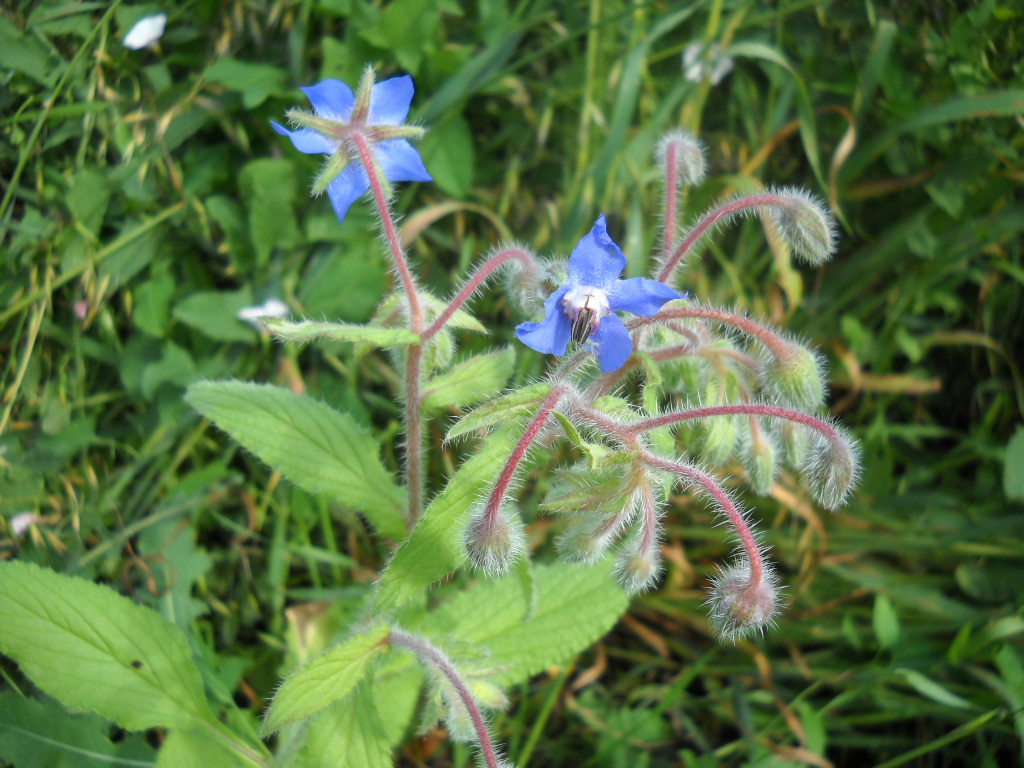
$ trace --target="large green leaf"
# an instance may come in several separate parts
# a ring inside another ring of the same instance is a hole
[[[423,411],[427,413],[447,407],[460,407],[474,403],[491,396],[503,388],[511,375],[515,360],[514,351],[509,347],[496,352],[474,356],[462,361],[446,372],[432,379],[423,386]]]
[[[379,446],[370,433],[351,418],[314,399],[272,386],[234,381],[198,383],[189,388],[185,398],[192,406],[266,463],[309,492],[324,495],[361,512],[382,535],[394,539],[401,539],[405,533],[404,514],[405,494],[379,460]]]
[[[536,565],[534,572],[536,602],[530,614],[531,595],[523,587],[521,577],[515,573],[496,581],[483,581],[449,601],[428,615],[423,625],[417,629],[434,638],[442,645],[452,641],[469,643],[489,650],[487,665],[500,670],[491,681],[504,686],[516,684],[551,666],[564,663],[605,635],[628,607],[628,598],[616,581],[607,562],[592,566],[559,563],[552,565]]]
[[[443,492],[431,502],[420,521],[410,536],[396,552],[380,580],[375,609],[381,613],[391,611],[412,600],[461,564],[465,556],[461,540],[463,529],[468,521],[469,509],[496,480],[501,468],[508,458],[522,429],[511,424],[497,431],[486,440],[475,455],[465,463],[451,479]]]
[[[139,606],[110,589],[76,577],[65,576],[34,565],[15,561],[0,564],[0,651],[14,659],[37,686],[71,708],[93,711],[131,731],[157,727],[196,727],[211,718],[199,674],[183,634],[152,610]]]
[[[265,733],[272,733],[289,724],[314,715],[348,696],[365,677],[369,663],[389,648],[386,639],[390,630],[388,626],[381,624],[366,632],[355,635],[330,649],[293,673],[284,681],[274,697],[266,716],[263,728]]]
[[[211,735],[200,731],[175,730],[169,733],[161,745],[155,768],[208,768],[213,765],[219,768],[250,768],[251,764],[245,762]]]

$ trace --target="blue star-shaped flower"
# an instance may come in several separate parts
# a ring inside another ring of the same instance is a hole
[[[583,237],[571,254],[568,269],[568,280],[545,301],[545,317],[540,323],[526,322],[516,326],[516,336],[521,342],[542,353],[560,355],[565,353],[570,340],[581,343],[588,342],[593,346],[601,371],[605,373],[616,370],[624,364],[632,352],[632,341],[622,321],[614,312],[624,311],[643,316],[655,315],[666,301],[683,298],[671,288],[657,281],[644,278],[618,279],[626,265],[626,258],[607,232],[603,213],[597,220],[590,233]]]
[[[343,220],[350,205],[370,188],[370,183],[359,153],[360,141],[369,147],[382,182],[431,181],[420,156],[408,140],[421,138],[425,131],[421,127],[404,125],[414,92],[412,79],[408,76],[395,77],[375,84],[373,69],[367,69],[355,94],[345,83],[332,79],[302,89],[313,105],[314,114],[291,109],[287,116],[298,128],[290,130],[276,123],[270,123],[275,131],[290,138],[296,149],[307,154],[327,154],[329,158],[313,186],[314,195],[327,190],[339,221]]]

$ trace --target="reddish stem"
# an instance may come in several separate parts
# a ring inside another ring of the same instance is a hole
[[[529,447],[544,427],[552,412],[565,392],[565,388],[556,386],[552,390],[542,403],[537,413],[518,442],[502,470],[485,506],[485,518],[488,525],[493,524],[508,487]]]
[[[758,545],[743,516],[737,509],[729,496],[713,477],[695,468],[684,463],[663,459],[641,448],[640,459],[652,467],[672,473],[701,488],[724,512],[735,529],[750,564],[750,584],[757,584],[762,580],[763,565]]]
[[[835,429],[825,421],[801,412],[775,406],[759,404],[733,404],[729,405],[699,407],[680,412],[665,414],[647,419],[628,426],[628,430],[638,433],[668,425],[695,419],[719,416],[744,415],[776,417],[803,424],[821,433],[834,445],[841,445],[842,441]]]
[[[532,266],[534,262],[533,257],[526,251],[514,248],[508,248],[488,258],[470,277],[445,309],[421,335],[424,342],[428,341],[441,330],[454,314],[484,282],[487,278],[503,265],[512,260],[519,260],[528,266]]]
[[[710,307],[690,306],[673,306],[650,317],[635,317],[626,322],[627,329],[631,330],[673,319],[705,319],[736,327],[758,340],[777,358],[787,353],[787,344],[778,336],[754,321],[740,314]]]
[[[422,329],[423,320],[421,309],[411,273],[398,237],[385,193],[379,177],[373,155],[365,138],[361,133],[354,132],[351,137],[357,148],[363,166],[369,180],[371,190],[379,212],[384,233],[392,258],[406,294],[409,308],[411,330],[418,334]]]
[[[432,665],[446,677],[459,696],[469,715],[474,727],[487,768],[499,768],[498,757],[482,714],[468,687],[455,668],[443,653],[425,639],[392,628],[389,638],[392,645],[406,649],[412,652],[422,660]]]
[[[711,211],[701,218],[663,265],[656,279],[660,282],[667,283],[673,272],[679,264],[682,258],[697,241],[712,227],[720,221],[737,213],[753,208],[767,206],[782,206],[790,202],[787,198],[769,193],[747,196],[727,203]]]

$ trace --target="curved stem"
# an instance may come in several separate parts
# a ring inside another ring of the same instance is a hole
[[[636,317],[626,321],[626,327],[631,330],[673,319],[705,319],[736,327],[761,342],[776,358],[787,353],[787,343],[777,335],[758,323],[743,315],[715,308],[695,306],[666,308],[651,317]]]
[[[512,260],[519,260],[528,266],[533,265],[534,261],[532,256],[527,251],[517,248],[508,248],[490,257],[472,274],[442,313],[431,324],[421,335],[424,341],[428,341],[441,330],[450,319],[482,284],[489,277],[502,266]]]
[[[422,660],[433,666],[445,677],[455,690],[466,709],[474,727],[487,768],[499,768],[498,757],[482,714],[466,683],[452,664],[440,650],[423,638],[408,634],[400,630],[392,629],[388,639],[392,645],[409,650]]]
[[[642,448],[639,453],[640,459],[652,467],[672,473],[703,490],[727,516],[739,538],[750,565],[750,584],[758,584],[761,580],[764,566],[756,540],[745,520],[727,493],[712,476],[684,463],[663,459]]]
[[[779,206],[788,204],[788,198],[769,193],[747,196],[729,202],[705,214],[697,223],[668,259],[664,263],[656,279],[660,282],[667,283],[672,274],[690,248],[713,227],[724,219],[749,210],[755,208],[767,206]]]
[[[748,415],[780,418],[807,426],[817,431],[827,438],[834,445],[842,445],[842,439],[836,430],[824,420],[801,412],[775,406],[759,404],[734,404],[730,405],[699,407],[680,412],[665,414],[647,419],[628,426],[628,430],[639,433],[660,427],[696,419],[720,416]]]

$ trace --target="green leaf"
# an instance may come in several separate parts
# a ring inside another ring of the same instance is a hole
[[[973,705],[968,701],[953,693],[916,670],[905,668],[898,668],[893,671],[921,695],[944,706],[956,709],[971,709]]]
[[[302,343],[321,338],[343,341],[366,343],[378,347],[388,347],[398,345],[414,344],[420,340],[419,335],[407,330],[308,320],[294,322],[276,318],[268,318],[261,321],[270,333],[283,341],[298,342]]]
[[[110,185],[105,175],[94,169],[85,169],[75,175],[67,194],[67,204],[76,222],[95,236],[99,235],[110,199],[111,191]]]
[[[224,746],[220,741],[204,732],[192,730],[174,730],[167,735],[162,744],[157,757],[156,768],[209,768],[213,766],[220,768],[247,768],[251,765],[242,761],[235,753]]]
[[[214,291],[194,293],[177,304],[172,311],[173,317],[212,339],[230,342],[237,341],[251,343],[257,339],[253,328],[238,318],[238,311],[253,304],[253,296],[250,288],[246,287],[238,291]]]
[[[391,746],[387,737],[387,730],[375,704],[372,686],[365,681],[353,694],[343,701],[335,703],[310,724],[298,761],[300,768],[336,768],[341,765],[356,768],[392,768]]]
[[[1004,462],[1003,485],[1006,498],[1011,501],[1024,501],[1024,427],[1018,426],[1007,446]]]
[[[220,58],[206,72],[206,78],[209,82],[221,85],[229,90],[241,93],[243,104],[246,109],[251,109],[260,105],[271,95],[283,95],[286,91],[287,74],[284,69],[272,65],[239,61],[231,58]]]
[[[371,44],[387,51],[397,59],[402,68],[415,75],[425,52],[435,46],[434,37],[442,16],[435,5],[421,0],[394,0],[385,7],[376,27],[363,30],[359,35]]]
[[[380,614],[392,611],[419,596],[434,583],[459,566],[465,558],[462,542],[463,529],[468,520],[470,508],[495,481],[500,470],[507,460],[522,430],[513,424],[497,431],[486,440],[475,455],[463,464],[440,495],[433,500],[410,536],[396,552],[380,579],[375,611]]]
[[[322,711],[332,704],[345,698],[365,677],[369,663],[389,648],[386,639],[391,629],[387,625],[381,624],[363,633],[355,635],[330,649],[293,673],[284,681],[271,702],[263,727],[263,734],[275,733],[284,726],[304,719]]]
[[[446,407],[461,407],[487,398],[503,388],[512,374],[515,361],[515,352],[510,346],[496,352],[475,356],[459,362],[448,371],[435,377],[424,385],[422,405],[424,413],[436,412]]]
[[[25,698],[9,691],[0,692],[0,753],[7,762],[16,766],[45,766],[49,768],[74,768],[89,764],[101,767],[103,757],[137,759],[152,763],[153,751],[140,735],[132,736],[115,744],[107,736],[111,727],[110,722],[91,714],[70,714],[53,700],[37,701]],[[90,757],[97,762],[87,764]],[[107,764],[118,764],[111,760]]]
[[[880,647],[884,649],[891,649],[897,644],[900,634],[899,620],[893,605],[886,595],[878,594],[875,601],[872,622],[875,635]]]
[[[93,711],[130,731],[157,727],[196,727],[211,718],[199,674],[182,633],[153,611],[137,605],[108,588],[74,577],[64,576],[31,564],[14,561],[0,564],[0,651],[15,660],[33,683],[69,707]]]
[[[487,648],[490,653],[486,664],[499,670],[492,682],[505,686],[517,684],[553,665],[563,664],[598,640],[609,630],[628,607],[628,598],[614,578],[609,563],[588,566],[561,563],[535,566],[536,606],[530,616],[530,598],[516,573],[498,580],[480,582],[430,613],[420,630],[441,642],[455,640]]]
[[[521,416],[534,412],[538,404],[545,399],[550,392],[552,385],[548,382],[542,382],[519,389],[495,399],[476,408],[457,421],[447,433],[448,440],[482,429],[509,422]]]
[[[379,459],[379,447],[371,433],[347,415],[338,412],[323,403],[276,387],[236,381],[199,382],[188,389],[186,401],[262,460],[308,492],[325,495],[362,513],[381,535],[395,540],[405,536],[405,491],[397,486]]]

